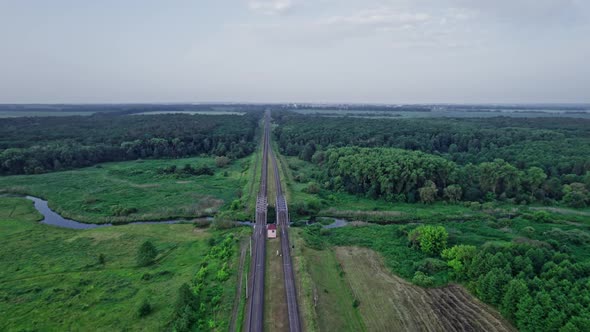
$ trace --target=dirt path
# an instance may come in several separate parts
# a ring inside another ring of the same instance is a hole
[[[236,324],[239,312],[240,305],[242,297],[243,285],[243,273],[247,251],[249,238],[244,238],[246,239],[242,239],[240,246],[240,256],[238,270],[238,275],[237,290],[233,306],[231,320],[229,326],[229,331],[236,332]]]
[[[337,247],[335,251],[337,260],[342,264],[347,279],[354,295],[360,302],[359,310],[368,331],[512,331],[516,330],[508,323],[493,309],[474,298],[460,286],[456,285],[433,289],[427,289],[416,286],[390,273],[384,265],[380,256],[369,249],[353,247]]]

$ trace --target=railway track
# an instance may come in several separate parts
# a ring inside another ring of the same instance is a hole
[[[282,190],[278,165],[275,154],[270,147],[270,112],[266,111],[264,119],[263,150],[260,189],[257,197],[256,208],[255,226],[252,238],[253,243],[250,275],[248,283],[249,288],[244,331],[262,332],[264,321],[264,284],[266,240],[266,229],[268,198],[267,193],[268,167],[269,155],[275,176],[276,198],[276,221],[280,231],[281,249],[288,314],[290,332],[300,332],[301,328],[294,274],[292,265],[291,250],[288,233],[289,221],[288,206]]]
[[[270,127],[270,113],[266,112],[264,119],[263,150],[261,173],[261,181],[256,203],[256,211],[254,231],[252,237],[252,255],[250,273],[248,284],[248,296],[246,312],[246,318],[244,330],[254,332],[263,332],[263,327],[264,319],[263,315],[264,311],[264,287],[265,265],[266,239],[267,201],[268,154],[269,149]]]
[[[289,220],[288,208],[287,203],[282,191],[278,166],[275,154],[271,148],[270,152],[271,160],[275,176],[276,196],[276,217],[277,224],[280,229],[281,252],[283,263],[283,270],[287,304],[289,323],[289,330],[292,332],[301,332],[301,325],[297,300],[297,295],[291,255],[291,247],[288,234]]]

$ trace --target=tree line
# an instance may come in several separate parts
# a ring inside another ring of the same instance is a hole
[[[285,112],[273,114],[280,124],[274,131],[282,153],[291,156],[297,156],[309,162],[315,151],[338,147],[352,146],[369,147],[390,147],[420,151],[440,156],[461,165],[489,162],[495,159],[502,159],[522,170],[533,166],[541,168],[549,177],[559,177],[573,174],[579,176],[590,170],[590,120],[566,118],[511,118],[505,117],[448,119],[444,118],[418,119],[366,119],[362,118],[306,116]]]
[[[514,243],[507,246],[485,246],[479,249],[474,246],[460,245],[444,250],[442,254],[452,268],[454,279],[467,283],[480,299],[499,308],[503,316],[512,321],[522,331],[585,331],[590,325],[590,289],[587,284],[590,273],[590,264],[577,262],[573,256],[561,251],[557,242],[553,241],[554,247],[550,245],[532,245],[524,243]]]
[[[590,203],[590,172],[579,178],[579,182],[570,182],[563,184],[555,178],[548,179],[544,171],[538,167],[531,167],[521,170],[501,159],[481,163],[477,165],[469,164],[462,166],[441,157],[421,152],[390,148],[372,148],[346,147],[315,152],[312,158],[313,162],[322,165],[323,171],[316,175],[326,188],[333,190],[343,190],[348,192],[391,201],[432,203],[438,200],[446,200],[453,203],[461,201],[487,201],[500,200],[522,204],[537,202],[553,203],[559,200],[569,206],[576,207],[583,207]]]
[[[581,119],[550,118],[424,119],[376,120],[372,119],[330,118],[303,116],[282,112],[277,117],[281,125],[274,130],[282,152],[324,166],[319,180],[328,188],[394,201],[431,203],[436,200],[461,201],[478,201],[505,200],[515,203],[541,202],[547,204],[561,202],[573,207],[583,207],[590,204],[590,121]],[[365,148],[350,150],[351,146]]]
[[[505,245],[486,245],[480,248],[472,245],[460,244],[447,248],[448,233],[443,226],[423,225],[408,232],[408,238],[410,245],[433,257],[443,257],[451,271],[451,278],[467,285],[477,297],[499,309],[503,316],[513,322],[522,331],[583,331],[590,326],[590,288],[588,284],[590,273],[590,264],[586,262],[578,262],[574,256],[567,253],[568,245],[584,245],[590,241],[590,236],[581,231],[584,236],[581,242],[570,243],[573,238],[558,242],[555,238],[547,241],[515,242]],[[427,287],[433,285],[433,279],[422,271],[417,271],[412,281]]]
[[[178,114],[156,115],[125,115],[101,114],[90,116],[46,117],[27,117],[7,119],[0,119],[0,174],[35,174],[88,166],[103,162],[129,160],[141,158],[177,158],[204,154],[208,155],[225,156],[231,159],[241,158],[253,152],[255,146],[254,135],[260,113],[250,113],[242,116],[234,115],[188,115]]]

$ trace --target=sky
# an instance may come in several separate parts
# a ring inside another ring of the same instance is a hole
[[[0,103],[247,102],[384,103],[590,103],[590,0],[209,0],[0,0]]]

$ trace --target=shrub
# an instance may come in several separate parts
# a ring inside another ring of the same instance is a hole
[[[234,211],[240,210],[242,207],[241,201],[238,199],[234,200],[233,200],[231,204],[230,209]]]
[[[416,271],[420,271],[429,274],[434,274],[448,269],[447,263],[439,259],[429,258],[424,259],[414,263],[413,267]]]
[[[417,285],[424,287],[430,287],[434,285],[434,278],[430,276],[429,276],[424,273],[420,271],[416,271],[413,278],[412,277],[412,282]]]
[[[215,163],[218,168],[223,168],[227,166],[230,162],[230,160],[228,157],[224,156],[219,156],[215,158]]]
[[[436,226],[427,225],[423,226],[420,226],[412,231],[408,234],[408,238],[411,244],[415,246],[419,246],[422,251],[428,254],[433,255],[438,255],[442,250],[446,248],[447,241],[448,237],[448,233],[445,228],[441,226]]]
[[[133,213],[137,213],[137,209],[132,207],[125,207],[120,205],[116,205],[111,207],[111,211],[114,216],[127,216]]]
[[[212,222],[210,220],[206,219],[197,219],[193,221],[193,223],[195,228],[206,228],[210,226]]]
[[[228,214],[224,213],[218,213],[215,217],[212,223],[213,228],[218,230],[229,229],[235,226],[234,222],[232,220]]]
[[[144,317],[148,315],[152,312],[152,307],[150,303],[146,300],[144,300],[140,306],[138,310],[138,313],[139,317]]]
[[[311,194],[315,194],[319,193],[320,189],[317,183],[313,182],[310,182],[306,188],[305,187],[304,192]]]
[[[145,241],[141,246],[138,251],[137,256],[137,264],[140,266],[147,266],[153,264],[154,260],[158,254],[157,250],[153,244],[149,241]]]

